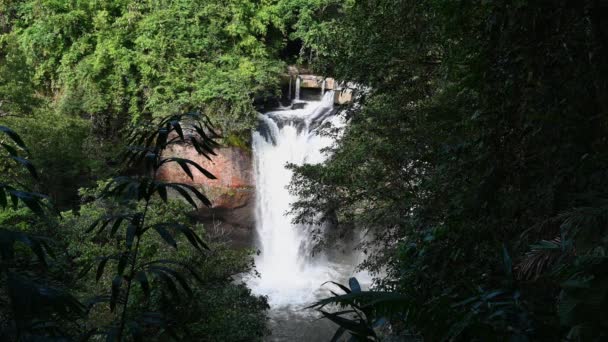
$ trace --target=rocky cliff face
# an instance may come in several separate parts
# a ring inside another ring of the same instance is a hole
[[[197,163],[217,177],[215,180],[209,179],[192,167],[193,180],[185,174],[177,163],[167,164],[159,170],[159,178],[165,181],[185,183],[196,187],[204,192],[213,204],[212,208],[202,207],[194,214],[198,220],[205,224],[209,234],[220,236],[230,240],[232,244],[239,246],[250,246],[252,242],[255,224],[254,215],[254,208],[255,192],[252,159],[250,151],[236,147],[224,147],[216,150],[217,156],[213,156],[211,161],[198,154],[192,146],[182,145],[173,145],[163,156],[168,157],[177,157],[189,159]]]

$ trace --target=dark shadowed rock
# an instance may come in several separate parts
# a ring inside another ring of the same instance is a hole
[[[292,104],[291,109],[293,110],[297,109],[301,109],[305,108],[307,104],[303,102],[296,102]]]

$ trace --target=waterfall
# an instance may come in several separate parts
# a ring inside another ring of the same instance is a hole
[[[300,100],[301,81],[301,80],[299,76],[296,76],[296,82],[295,95],[295,99],[296,101]]]
[[[326,79],[323,79],[322,83],[321,92],[321,96],[324,96],[325,92],[326,84]]]
[[[304,226],[292,224],[292,216],[287,215],[291,204],[297,199],[285,188],[291,181],[292,171],[284,167],[288,162],[299,165],[321,163],[324,159],[324,154],[320,150],[330,145],[333,140],[329,137],[316,134],[317,128],[325,122],[331,122],[335,127],[343,125],[340,116],[335,115],[333,91],[328,91],[320,101],[304,101],[305,105],[302,109],[279,110],[260,115],[259,128],[254,132],[252,145],[254,157],[256,192],[256,228],[261,252],[255,261],[260,277],[250,279],[249,283],[254,293],[268,296],[271,306],[276,307],[307,304],[314,300],[322,283],[329,280],[335,280],[338,274],[332,263],[322,254],[311,257],[309,229]],[[298,98],[299,78],[296,87],[296,99]]]

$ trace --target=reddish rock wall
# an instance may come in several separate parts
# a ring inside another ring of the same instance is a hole
[[[178,164],[174,163],[167,164],[159,170],[159,178],[165,181],[190,184],[202,190],[212,202],[213,208],[202,206],[193,214],[199,222],[203,223],[207,229],[207,235],[226,238],[227,242],[236,247],[253,247],[255,221],[254,214],[254,206],[255,192],[252,159],[250,151],[235,147],[220,148],[216,150],[217,156],[212,156],[212,162],[197,153],[193,146],[179,145],[173,145],[165,153],[164,157],[177,157],[189,159],[197,163],[217,177],[216,181],[209,179],[192,167],[193,179],[186,175]]]
[[[189,159],[197,163],[217,177],[214,181],[206,177],[194,168],[190,168],[195,178],[191,179],[177,163],[168,163],[159,170],[159,178],[166,181],[177,182],[189,184],[202,188],[211,200],[214,208],[227,208],[232,209],[245,206],[253,198],[254,186],[251,155],[249,151],[235,147],[220,148],[216,150],[217,156],[212,156],[212,162],[197,153],[193,147],[184,145],[172,145],[165,153],[164,157],[177,157]]]

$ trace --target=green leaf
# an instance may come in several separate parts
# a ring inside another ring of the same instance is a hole
[[[4,126],[0,126],[0,132],[2,132],[9,136],[18,146],[24,149],[26,149],[26,147],[23,141],[20,137],[19,135],[9,128]]]
[[[156,225],[152,227],[154,228],[152,229],[156,230],[166,243],[176,249],[177,249],[177,244],[175,240],[171,234],[165,229],[161,226],[160,225]]]
[[[9,157],[19,164],[25,167],[29,172],[32,176],[33,178],[38,179],[38,175],[35,168],[32,163],[22,157],[14,156]]]
[[[148,279],[145,271],[141,271],[136,274],[135,279],[135,280],[139,282],[144,293],[147,299],[150,297],[150,287]]]
[[[182,140],[182,141],[184,140],[184,136],[182,128],[178,120],[173,120],[171,121],[170,122],[171,126],[173,126],[178,135]]]
[[[114,312],[117,303],[119,298],[121,285],[122,285],[122,276],[118,275],[116,276],[115,276],[112,282],[110,305],[111,312]]]
[[[197,189],[193,186],[186,184],[181,184],[179,185],[187,189],[196,196],[198,200],[208,207],[212,207],[212,204],[205,195],[204,195]]]
[[[202,277],[188,264],[183,262],[178,261],[169,259],[159,259],[146,263],[146,266],[151,265],[163,264],[167,264],[174,265],[182,267],[188,271],[189,271],[192,276],[199,282],[202,284],[204,281]]]
[[[347,330],[343,327],[339,327],[339,330],[338,328],[330,341],[331,342],[338,342],[340,338],[346,331]]]
[[[361,291],[361,287],[358,281],[355,277],[351,277],[349,280],[349,285],[353,293],[360,293]]]
[[[186,190],[182,188],[183,184],[171,183],[169,183],[165,186],[172,188],[178,192],[186,201],[196,209],[198,208],[197,204]]]
[[[333,281],[328,281],[320,285],[323,286],[329,283],[333,284],[337,286],[341,289],[346,293],[351,293],[351,290],[347,287],[343,285]]]
[[[102,258],[98,266],[96,273],[96,281],[98,282],[99,280],[102,276],[106,265],[109,259],[109,257],[105,257],[103,258]]]
[[[117,272],[119,275],[123,275],[127,264],[129,259],[129,256],[130,254],[126,252],[125,252],[120,255],[117,266]]]
[[[171,157],[171,158],[164,159],[161,163],[161,165],[165,163],[175,162],[179,164],[186,174],[193,180],[193,175],[189,167],[189,166],[193,166],[195,168],[206,177],[210,179],[217,179],[216,177],[197,163],[191,160],[187,159]]]
[[[110,235],[110,236],[114,236],[118,230],[123,221],[124,221],[125,217],[118,217],[115,221],[111,228]]]
[[[126,246],[129,248],[131,248],[133,244],[137,229],[137,226],[133,224],[129,224],[126,231],[126,236],[125,240],[126,242]]]
[[[210,161],[212,160],[211,158],[206,152],[203,148],[201,144],[194,138],[192,138],[191,141],[192,144],[195,149],[198,153],[203,155],[204,157]]]
[[[168,200],[167,195],[167,191],[163,183],[156,183],[156,189],[163,202],[167,203]]]
[[[4,210],[7,207],[8,203],[7,199],[7,195],[5,191],[4,186],[0,185],[0,208],[1,206]]]
[[[186,226],[176,222],[168,222],[164,223],[155,225],[155,226],[173,229],[178,231],[184,235],[193,247],[197,248],[199,251],[204,252],[204,250],[211,250],[208,246],[193,230]]]
[[[156,143],[156,148],[159,150],[161,150],[166,146],[167,142],[168,134],[169,133],[167,129],[165,128],[160,128],[158,131],[158,137]]]
[[[94,230],[96,226],[100,223],[102,219],[100,218],[95,220],[94,220],[92,224],[84,231],[87,233],[89,233]]]
[[[154,271],[163,272],[173,277],[180,285],[189,296],[193,296],[193,293],[185,278],[178,272],[170,268],[162,266],[155,265],[147,267],[150,271]]]
[[[321,310],[319,310],[325,317],[335,323],[339,326],[357,335],[364,337],[374,337],[375,333],[372,329],[362,322],[357,321],[345,318],[338,315]]]
[[[167,286],[175,299],[179,297],[179,293],[175,284],[172,278],[163,272],[159,270],[151,269],[150,272],[155,273],[158,277],[159,278],[164,281],[164,282]]]
[[[17,156],[18,154],[17,150],[12,146],[4,143],[0,143],[1,147],[2,145],[6,151],[12,156]]]

